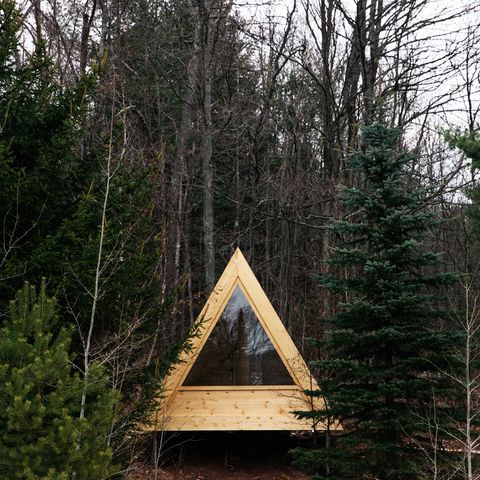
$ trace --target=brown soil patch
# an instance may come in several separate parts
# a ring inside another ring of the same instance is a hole
[[[233,467],[229,465],[226,466],[211,462],[194,465],[186,465],[179,467],[164,467],[159,469],[156,478],[154,468],[150,467],[138,467],[129,475],[128,480],[171,480],[309,480],[311,477],[297,470],[290,467],[282,467],[278,468],[271,465],[265,465],[261,466],[257,464]]]
[[[165,442],[166,447],[171,446],[168,455],[164,457],[164,463],[155,475],[155,468],[151,463],[152,451],[147,448],[141,464],[131,470],[128,480],[310,480],[310,476],[291,465],[292,458],[289,451],[293,448],[302,444],[302,439],[284,432],[239,432],[235,433],[209,432],[194,434],[176,434]]]

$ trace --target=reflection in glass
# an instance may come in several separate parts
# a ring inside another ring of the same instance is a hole
[[[290,385],[294,383],[291,377],[241,289],[238,285],[234,291],[212,332],[194,363],[184,383],[185,386],[264,385]]]

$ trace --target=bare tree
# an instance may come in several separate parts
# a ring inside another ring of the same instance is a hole
[[[464,413],[460,417],[455,433],[449,432],[449,436],[453,439],[455,445],[460,451],[462,458],[461,464],[458,468],[464,475],[465,480],[476,480],[480,478],[480,472],[474,467],[474,457],[480,454],[480,434],[477,427],[478,423],[480,399],[480,372],[478,368],[478,362],[480,358],[480,344],[479,340],[480,326],[480,301],[479,282],[480,262],[477,262],[473,271],[466,273],[460,281],[464,296],[464,312],[458,312],[454,309],[455,315],[462,334],[462,345],[455,349],[454,356],[461,368],[457,371],[441,371],[458,386],[461,392],[461,408]],[[452,310],[454,305],[452,301]]]

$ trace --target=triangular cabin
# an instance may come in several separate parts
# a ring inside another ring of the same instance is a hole
[[[296,431],[313,429],[310,421],[297,419],[292,412],[311,410],[313,400],[304,394],[304,390],[318,388],[306,364],[248,264],[241,251],[237,248],[199,316],[199,334],[193,338],[191,350],[183,353],[181,361],[166,380],[163,394],[153,418],[146,429],[158,431],[257,430],[279,430]],[[316,429],[322,429],[322,425],[317,425]]]

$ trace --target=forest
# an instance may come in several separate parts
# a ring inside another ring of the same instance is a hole
[[[299,473],[279,478],[410,480],[480,480],[480,4],[475,0],[123,0],[0,0],[0,478],[10,480],[162,479],[164,433],[145,433],[141,428],[156,409],[165,376],[191,346],[199,313],[233,253],[240,248],[319,386],[304,392],[310,399],[324,399],[322,406],[289,413],[312,424],[310,438],[288,448],[288,462]],[[137,474],[139,465],[149,465],[149,476]],[[190,478],[231,478],[226,475]]]

